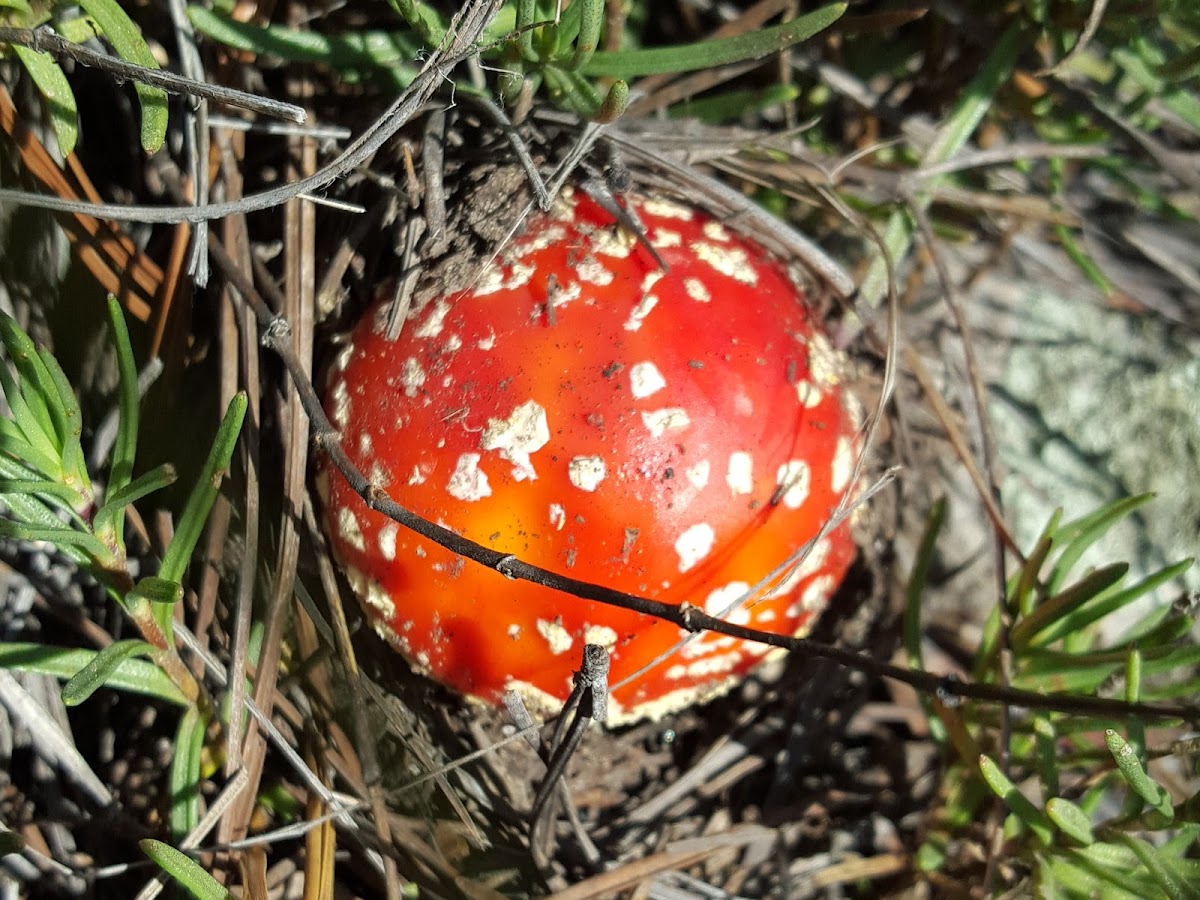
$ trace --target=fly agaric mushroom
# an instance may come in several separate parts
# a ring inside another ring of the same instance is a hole
[[[435,298],[409,313],[398,337],[388,340],[391,299],[379,302],[360,322],[335,367],[325,405],[350,457],[373,482],[418,515],[527,562],[621,591],[719,613],[816,535],[848,487],[859,446],[850,406],[840,384],[845,362],[811,318],[801,294],[779,262],[702,211],[659,199],[625,198],[668,270],[662,270],[647,248],[589,197],[567,190],[550,213],[536,215],[466,292]],[[713,633],[692,637],[672,623],[514,580],[471,563],[369,510],[343,478],[322,474],[333,549],[377,630],[423,673],[467,695],[495,703],[511,688],[539,708],[557,708],[569,694],[581,647],[590,642],[610,649],[612,685],[676,647],[669,657],[611,695],[610,723],[661,715],[718,694],[763,660],[770,647]],[[855,553],[848,527],[843,524],[821,539],[801,565],[729,617],[733,622],[788,635],[805,634],[837,588]]]

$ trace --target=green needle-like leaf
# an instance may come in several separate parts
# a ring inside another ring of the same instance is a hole
[[[83,552],[101,566],[110,559],[111,554],[108,548],[91,534],[76,531],[58,522],[58,527],[47,528],[30,526],[23,523],[0,519],[0,536],[19,540],[34,541],[45,541],[56,545],[61,549],[74,548]]]
[[[61,482],[61,462],[56,454],[49,455],[29,442],[20,427],[12,420],[0,417],[0,472],[4,477],[23,478],[49,477]],[[5,368],[0,363],[0,372]]]
[[[58,648],[34,643],[0,642],[0,667],[46,675],[66,681],[74,677],[93,660],[98,652],[90,650]],[[127,658],[108,674],[105,685],[109,689],[119,690],[159,699],[172,704],[186,706],[187,702],[179,690],[159,667],[143,659]]]
[[[1105,741],[1122,775],[1132,790],[1148,804],[1170,820],[1174,815],[1169,793],[1150,777],[1144,769],[1133,745],[1128,742],[1114,730],[1109,729],[1105,733]]]
[[[142,851],[192,896],[196,900],[233,900],[233,895],[218,882],[195,861],[166,843],[146,838],[138,843]]]
[[[199,822],[200,812],[200,774],[206,723],[196,706],[187,709],[181,719],[176,733],[175,752],[170,769],[170,824],[172,833],[177,839],[181,839],[193,830]]]
[[[0,495],[37,495],[54,498],[68,508],[72,508],[79,500],[78,492],[60,482],[39,480],[0,478]]]
[[[107,492],[107,501],[112,502],[114,492],[120,492],[131,480],[135,462],[139,430],[140,407],[137,378],[138,373],[128,329],[121,306],[115,297],[110,294],[107,301],[111,329],[119,376],[119,419],[117,435],[113,446]],[[120,530],[120,515],[116,518],[118,533]]]
[[[1013,815],[1030,830],[1041,844],[1048,847],[1053,841],[1053,826],[1045,814],[1023,795],[990,757],[982,754],[979,759],[979,769],[988,786],[996,796],[1003,800]]]
[[[1080,898],[1103,897],[1107,900],[1145,900],[1145,886],[1129,873],[1130,868],[1136,868],[1136,861],[1125,861],[1122,867],[1111,866],[1108,861],[1098,862],[1090,856],[1096,848],[1106,848],[1110,846],[1096,842],[1080,849],[1072,849],[1062,856],[1050,856],[1039,874],[1040,881],[1037,897],[1071,897]]]
[[[130,597],[141,598],[152,603],[173,605],[183,598],[183,591],[181,583],[153,576],[149,576],[139,580],[130,593]]]
[[[592,58],[599,44],[605,17],[605,0],[576,0],[568,10],[579,8],[580,21],[571,67],[576,70],[583,69]]]
[[[1057,593],[1076,564],[1086,551],[1117,524],[1153,498],[1153,494],[1143,494],[1133,497],[1123,498],[1073,522],[1063,525],[1055,536],[1055,542],[1064,549],[1055,564],[1047,585],[1047,591],[1051,594]]]
[[[1034,603],[1034,588],[1037,584],[1039,575],[1053,545],[1052,533],[1063,511],[1059,508],[1052,517],[1045,530],[1027,559],[1026,563],[1019,574],[1013,596],[1009,598],[1009,606],[1021,615],[1028,615],[1032,610]]]
[[[565,108],[582,117],[590,118],[601,108],[602,102],[592,83],[578,73],[551,65],[546,65],[542,72],[552,97]]]
[[[23,65],[45,100],[47,110],[60,150],[64,156],[73,153],[78,137],[78,111],[75,97],[66,76],[57,62],[49,53],[14,44],[12,50]]]
[[[1027,646],[1040,630],[1097,597],[1110,588],[1120,583],[1127,573],[1129,566],[1125,562],[1104,567],[1088,574],[1075,584],[1051,597],[1015,625],[1010,634],[1010,643],[1013,648],[1019,650]]]
[[[149,494],[168,486],[176,480],[176,473],[173,467],[165,463],[128,482],[121,488],[107,495],[105,503],[96,513],[93,519],[93,529],[102,540],[107,540],[106,535],[111,535],[112,539],[119,540],[124,510],[131,504],[136,502]]]
[[[115,0],[79,0],[80,7],[96,22],[115,51],[122,59],[147,68],[158,69],[159,65],[139,29]],[[162,146],[166,133],[168,113],[167,95],[163,90],[139,83],[134,83],[142,111],[141,144],[148,153],[154,153]]]
[[[782,24],[740,35],[669,47],[639,50],[596,52],[581,71],[588,77],[612,77],[628,79],[657,74],[675,74],[761,58],[804,41],[832,25],[846,12],[847,3],[835,3]]]
[[[435,47],[441,45],[446,33],[446,27],[440,15],[430,5],[412,0],[388,0],[389,4],[418,34],[423,42],[428,46]]]
[[[1063,832],[1076,842],[1085,846],[1094,842],[1090,820],[1086,813],[1073,803],[1065,799],[1056,797],[1047,801],[1045,811],[1050,820]]]
[[[523,59],[528,62],[538,62],[538,57],[533,44],[533,36],[534,24],[537,20],[536,0],[516,0],[515,7],[517,38],[517,46]]]
[[[1158,886],[1170,900],[1196,900],[1200,895],[1200,886],[1183,871],[1176,860],[1161,852],[1145,841],[1132,835],[1121,832],[1106,832],[1105,836],[1119,842],[1130,849],[1150,874]]]
[[[53,383],[56,395],[50,402],[51,410],[56,410],[62,450],[62,466],[64,483],[78,491],[82,504],[76,511],[83,512],[93,502],[93,491],[81,442],[83,428],[81,411],[73,389],[57,360],[52,354],[45,350],[39,350],[39,357],[47,375]]]
[[[1153,573],[1137,583],[1121,590],[1095,597],[1077,608],[1050,622],[1029,640],[1032,646],[1046,646],[1069,635],[1081,632],[1112,613],[1183,575],[1192,566],[1192,560],[1184,560]],[[1127,633],[1122,642],[1128,642],[1133,636]]]
[[[91,661],[69,680],[62,690],[62,700],[66,706],[76,706],[88,699],[96,690],[107,685],[124,661],[137,657],[147,657],[154,653],[155,648],[147,642],[139,640],[126,640],[113,643],[96,654]]]
[[[182,583],[187,566],[211,509],[216,500],[220,484],[228,469],[246,411],[248,401],[245,393],[238,393],[230,403],[199,479],[189,498],[160,568],[159,577],[168,581]]]
[[[52,509],[43,498],[37,495],[18,493],[4,497],[10,522],[14,527],[18,525],[54,532],[68,528],[60,519],[57,504]],[[59,546],[60,550],[71,552],[70,548]],[[85,560],[86,556],[79,558]]]
[[[52,381],[42,365],[33,342],[10,317],[0,312],[0,337],[17,372],[16,378],[4,367],[0,367],[0,379],[15,420],[29,440],[45,454],[56,459],[61,459],[62,448],[59,442],[60,430],[56,418],[47,404],[57,394]]]
[[[277,56],[290,61],[321,63],[337,70],[372,67],[385,67],[405,74],[409,82],[419,70],[411,63],[420,47],[411,35],[391,32],[369,31],[336,35],[241,22],[203,6],[193,4],[188,6],[189,18],[198,31],[213,40],[242,51]]]
[[[610,123],[615,121],[623,115],[629,104],[630,92],[626,81],[618,79],[611,84],[607,94],[595,114],[595,121],[602,123]]]

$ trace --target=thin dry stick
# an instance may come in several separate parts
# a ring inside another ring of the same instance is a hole
[[[350,719],[356,743],[348,749],[356,755],[365,794],[369,800],[379,846],[388,846],[393,842],[381,782],[381,770],[373,735],[367,724],[366,705],[366,690],[351,638],[329,553],[312,507],[311,496],[305,496],[304,519],[310,538],[318,548],[316,559],[320,581],[326,593],[327,605],[333,619],[332,630],[337,650],[350,680]],[[437,782],[452,803],[461,803],[461,799],[451,789],[444,778]],[[471,822],[464,809],[460,815],[464,822]]]
[[[307,121],[307,114],[303,107],[188,78],[166,70],[149,68],[92,50],[85,46],[74,43],[47,29],[0,28],[0,43],[14,44],[72,59],[82,65],[98,69],[120,80],[132,80],[173,94],[191,96],[215,101],[230,106],[302,124]]]
[[[227,361],[222,371],[222,405],[226,404],[238,386],[239,370],[244,378],[251,404],[248,410],[245,441],[240,441],[244,455],[245,497],[243,513],[246,544],[239,571],[235,606],[229,683],[231,705],[235,710],[241,707],[245,689],[242,674],[246,668],[248,638],[257,572],[259,515],[260,405],[261,387],[258,374],[258,360],[249,337],[245,311],[229,299],[228,314],[222,316],[222,352]],[[239,161],[244,135],[220,135],[220,163],[226,196],[240,196],[242,187],[242,175]],[[242,217],[232,217],[221,224],[226,244],[234,246],[242,265],[248,265],[253,256],[250,246],[248,229]],[[242,766],[242,717],[232,717],[229,722],[226,740],[227,775]],[[227,819],[221,823],[220,840],[228,840],[238,833]],[[256,786],[252,786],[251,795],[257,793]]]
[[[1010,552],[1014,554],[1022,566],[1027,561],[1007,527],[983,476],[973,459],[965,439],[954,422],[953,414],[938,390],[929,372],[921,358],[911,346],[906,346],[903,350],[905,361],[925,393],[945,431],[947,437],[966,469],[983,503],[992,525]]]
[[[961,339],[967,372],[972,411],[976,420],[982,469],[987,479],[988,496],[995,505],[999,516],[1003,516],[1001,492],[995,475],[995,449],[993,436],[986,412],[983,383],[975,354],[972,331],[964,313],[952,278],[939,251],[931,222],[923,205],[910,198],[909,208],[931,258],[942,289],[943,299],[950,310]],[[1013,621],[1006,601],[1007,581],[1004,539],[999,530],[993,529],[992,534],[996,596],[994,602],[1002,621],[1000,633],[1000,684],[1012,684],[1011,657],[1007,649],[1007,637]],[[984,880],[984,885],[992,885],[1003,841],[1001,826],[1007,805],[998,797],[993,799],[987,824],[989,853]],[[1000,709],[999,739],[999,763],[1003,771],[1007,771],[1010,759],[1011,717],[1006,706]]]
[[[1033,73],[1038,76],[1057,75],[1064,71],[1089,45],[1099,29],[1104,17],[1107,7],[1107,0],[1094,0],[1084,27],[1072,48],[1059,60],[1051,66]]]

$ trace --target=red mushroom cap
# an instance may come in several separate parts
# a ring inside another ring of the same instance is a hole
[[[385,337],[391,302],[381,302],[362,319],[336,366],[325,405],[350,457],[373,482],[420,516],[524,561],[625,592],[720,613],[815,535],[848,488],[858,451],[857,430],[839,385],[845,361],[811,319],[803,297],[778,261],[704,212],[660,199],[625,198],[670,270],[663,272],[646,248],[587,195],[568,191],[550,214],[536,214],[467,292],[433,299],[410,314],[396,340]],[[507,689],[518,689],[539,708],[556,707],[568,696],[584,642],[610,649],[613,685],[675,647],[687,634],[673,624],[505,577],[454,555],[368,509],[341,477],[323,473],[333,548],[376,628],[420,671],[468,695],[496,703]],[[705,633],[611,696],[610,722],[657,715],[715,695],[764,659],[768,646]],[[733,622],[788,635],[806,633],[838,586],[855,553],[847,525],[831,531],[783,581],[732,613]]]

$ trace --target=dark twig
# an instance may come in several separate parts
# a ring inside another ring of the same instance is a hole
[[[551,208],[552,198],[523,139],[504,109],[485,96],[470,98],[470,102],[490,117],[506,137],[514,154],[525,173],[539,209],[546,212]]]
[[[556,722],[547,765],[547,774],[540,785],[531,809],[531,823],[530,845],[536,865],[543,871],[548,867],[548,847],[543,846],[542,836],[553,817],[552,794],[560,784],[565,787],[563,776],[569,762],[579,745],[590,720],[594,719],[603,725],[607,718],[609,654],[601,645],[588,644],[584,647],[581,669],[576,675],[573,690]]]
[[[14,44],[72,59],[82,65],[98,69],[118,79],[135,81],[177,95],[191,96],[300,124],[307,122],[307,113],[302,107],[182,76],[166,70],[148,68],[128,61],[92,50],[85,46],[72,42],[45,28],[0,28],[0,43]]]

